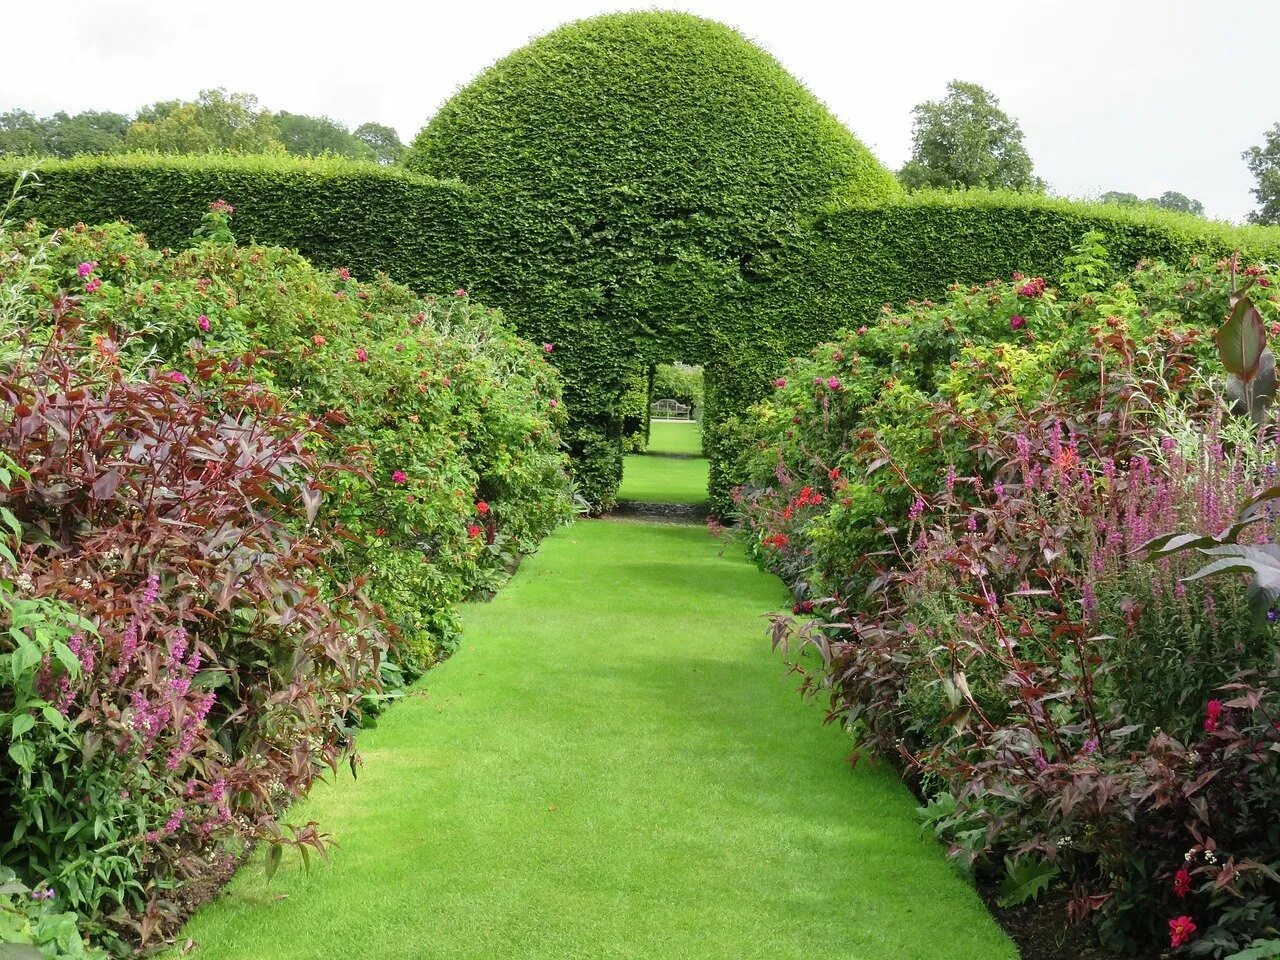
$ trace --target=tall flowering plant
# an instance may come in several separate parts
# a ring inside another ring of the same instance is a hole
[[[350,753],[362,698],[375,690],[386,640],[377,616],[353,585],[336,587],[322,575],[334,542],[315,522],[334,473],[307,451],[316,426],[285,411],[276,397],[213,360],[186,377],[161,370],[146,382],[127,379],[109,346],[79,347],[77,303],[70,297],[57,303],[49,337],[0,369],[0,444],[21,471],[0,496],[0,503],[20,524],[24,536],[6,574],[21,597],[65,603],[78,611],[85,625],[33,666],[35,699],[26,706],[17,743],[0,761],[0,858],[93,922],[101,935],[148,941],[160,935],[177,908],[168,891],[181,881],[205,874],[249,840],[323,851],[324,841],[316,823],[287,826],[280,821],[286,805]]]

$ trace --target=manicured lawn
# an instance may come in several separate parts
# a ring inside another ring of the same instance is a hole
[[[701,425],[693,421],[656,421],[651,421],[648,453],[666,453],[702,455]]]
[[[468,608],[465,646],[360,740],[365,762],[359,779],[318,790],[292,819],[317,818],[338,840],[331,862],[305,875],[290,856],[271,884],[251,865],[186,930],[205,960],[386,960],[528,958],[543,960],[780,960],[913,958],[1015,960],[1015,953],[972,891],[913,822],[914,800],[890,773],[848,768],[846,735],[820,724],[819,707],[801,700],[766,639],[762,614],[785,601],[781,586],[699,528],[588,520],[554,534],[491,604]]]
[[[708,461],[701,458],[676,458],[648,455],[625,456],[623,482],[619,491],[619,499],[625,501],[701,504],[707,500]]]

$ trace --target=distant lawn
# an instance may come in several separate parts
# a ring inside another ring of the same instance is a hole
[[[702,455],[702,448],[700,426],[697,422],[665,421],[652,421],[648,452],[658,454],[666,453]]]
[[[664,503],[701,504],[707,500],[708,461],[701,458],[672,458],[649,455],[633,455],[624,458],[624,475],[619,495],[619,500]]]

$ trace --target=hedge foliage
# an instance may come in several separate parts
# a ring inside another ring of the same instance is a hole
[[[706,374],[705,434],[714,504],[724,510],[733,478],[720,423],[762,397],[787,359],[877,315],[883,303],[940,296],[948,284],[1021,271],[1054,279],[1073,244],[1091,229],[1104,233],[1114,264],[1129,267],[1147,255],[1179,263],[1197,252],[1215,256],[1239,248],[1251,259],[1280,259],[1280,229],[1240,228],[1158,210],[1081,203],[1013,193],[902,194],[892,177],[778,62],[728,28],[681,13],[614,14],[565,26],[501,60],[450,101],[414,142],[407,170],[333,159],[126,156],[51,162],[40,171],[46,185],[28,209],[49,225],[128,219],[161,247],[187,238],[211,199],[223,197],[237,207],[237,234],[260,242],[291,246],[322,267],[343,265],[368,278],[381,271],[421,292],[466,289],[485,303],[501,307],[527,340],[554,344],[553,361],[563,373],[578,488],[597,507],[609,504],[621,476],[622,397],[634,371],[674,360],[703,364]]]
[[[616,13],[567,25],[499,61],[445,105],[414,142],[405,161],[414,170],[437,177],[463,179],[485,199],[478,215],[485,238],[477,294],[535,325],[526,335],[555,341],[575,420],[579,461],[587,448],[616,452],[622,428],[618,407],[625,379],[635,368],[677,359],[710,362],[727,348],[715,318],[721,302],[749,282],[753,261],[804,216],[839,198],[881,203],[901,192],[894,179],[830,113],[770,56],[728,27],[683,13]],[[593,502],[609,501],[616,467],[606,463],[592,470],[579,463],[578,481]]]

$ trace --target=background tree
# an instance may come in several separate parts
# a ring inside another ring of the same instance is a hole
[[[0,155],[34,155],[40,153],[43,142],[43,133],[40,119],[33,113],[23,110],[11,110],[0,114]]]
[[[390,164],[399,162],[406,149],[395,130],[389,126],[374,122],[367,122],[356,128],[353,135],[369,147],[379,163]]]
[[[1103,203],[1125,206],[1151,206],[1199,216],[1204,216],[1204,207],[1201,202],[1176,191],[1167,191],[1158,197],[1144,199],[1131,192],[1107,191],[1098,198]]]
[[[256,96],[243,93],[230,93],[220,88],[202,91],[196,101],[161,101],[142,109],[126,134],[124,148],[128,150],[143,150],[164,153],[192,153],[229,152],[245,154],[284,152],[279,128],[273,114],[260,110]]]
[[[329,118],[296,114],[283,111],[275,114],[275,121],[279,131],[279,138],[288,154],[317,156],[327,154],[342,156],[354,159],[374,159],[374,152],[366,142],[351,132],[343,125]]]
[[[1261,224],[1280,224],[1280,123],[1274,125],[1267,131],[1263,145],[1251,147],[1243,153],[1243,158],[1258,183],[1252,192],[1260,208],[1249,215],[1250,222]]]
[[[947,96],[939,101],[926,101],[913,108],[913,156],[899,173],[900,181],[909,189],[932,188],[950,189],[977,188],[1043,191],[1044,183],[1034,176],[1032,162],[1023,144],[1023,134],[1018,123],[1001,109],[997,99],[988,91],[976,84],[953,80],[947,87]]]

